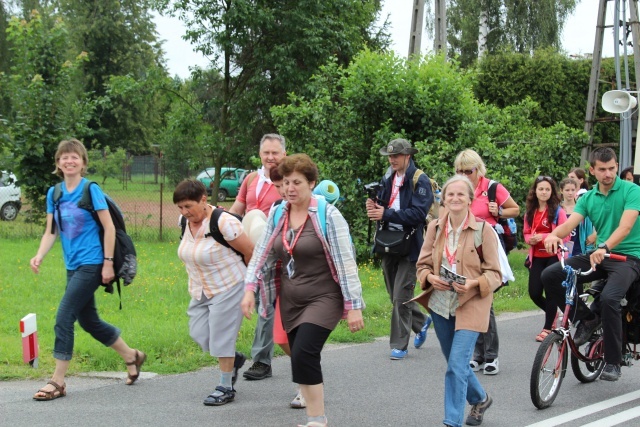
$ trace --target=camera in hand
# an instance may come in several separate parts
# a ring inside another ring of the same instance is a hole
[[[377,199],[377,195],[380,190],[383,186],[378,182],[371,182],[373,183],[366,184],[365,183],[364,188],[367,193],[369,199],[375,200]]]

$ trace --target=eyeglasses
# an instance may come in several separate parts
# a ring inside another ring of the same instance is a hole
[[[476,169],[475,167],[471,169],[460,170],[456,170],[456,173],[461,175],[462,174],[467,175],[467,176],[472,174]]]
[[[536,178],[536,182],[539,182],[545,180],[554,180],[549,176],[539,176]]]

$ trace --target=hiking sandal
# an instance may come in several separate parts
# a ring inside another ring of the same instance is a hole
[[[228,388],[221,386],[217,386],[213,392],[204,400],[203,404],[207,406],[219,406],[224,405],[235,400],[235,390],[232,388]]]
[[[147,356],[145,353],[136,350],[136,356],[134,361],[129,363],[124,363],[128,366],[136,365],[136,374],[132,375],[128,373],[127,379],[125,383],[127,385],[133,385],[138,379],[141,371],[141,367],[146,360]]]
[[[56,389],[48,391],[43,389],[38,390],[35,395],[34,393],[33,399],[39,401],[47,401],[57,399],[57,398],[66,396],[66,383],[63,383],[62,386],[51,380],[47,382],[47,385],[52,385]],[[44,394],[43,396],[37,395],[40,393]]]

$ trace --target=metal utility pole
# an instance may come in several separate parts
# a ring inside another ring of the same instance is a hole
[[[412,11],[412,17],[410,29],[410,35],[408,57],[410,57],[415,54],[421,55],[421,42],[424,24],[424,16],[425,0],[413,0]]]
[[[593,142],[593,130],[598,99],[598,84],[600,73],[604,32],[605,28],[614,28],[614,55],[616,66],[616,90],[630,90],[628,76],[628,64],[626,51],[629,32],[626,27],[629,26],[632,39],[636,80],[636,91],[640,86],[640,47],[636,41],[640,36],[640,24],[638,20],[637,0],[628,0],[629,8],[629,15],[627,23],[626,6],[627,0],[600,0],[599,5],[590,79],[584,131],[589,135],[588,145],[581,150],[581,165],[586,165]],[[628,166],[631,162],[631,142],[632,138],[631,125],[631,116],[634,112],[629,112],[622,115],[620,138],[620,154],[619,163],[621,168]],[[607,2],[614,1],[614,8],[613,25],[606,26]],[[640,150],[636,150],[634,165],[634,174],[640,174]],[[620,44],[623,48],[625,81],[623,86],[620,65]]]

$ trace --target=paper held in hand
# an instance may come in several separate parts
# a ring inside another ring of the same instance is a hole
[[[451,287],[454,282],[463,285],[466,283],[466,277],[456,274],[453,270],[449,269],[442,265],[441,264],[440,271],[440,278],[444,281],[448,282]]]

